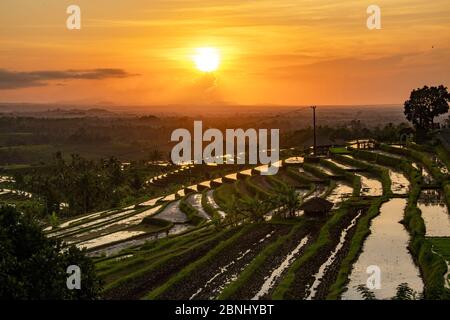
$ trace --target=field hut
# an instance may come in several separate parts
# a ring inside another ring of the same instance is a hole
[[[316,197],[307,201],[300,206],[300,210],[304,211],[305,216],[314,217],[323,217],[327,215],[330,211],[333,206],[333,203],[322,198]]]

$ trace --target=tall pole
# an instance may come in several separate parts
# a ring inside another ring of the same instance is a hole
[[[314,156],[318,155],[317,154],[317,150],[316,137],[316,106],[311,106],[311,107],[313,110],[313,122],[314,138],[314,150],[313,148]]]

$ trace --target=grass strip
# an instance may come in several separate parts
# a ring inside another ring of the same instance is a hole
[[[155,289],[145,296],[145,299],[152,300],[156,299],[166,291],[174,285],[178,283],[190,275],[193,271],[202,266],[206,264],[226,248],[236,242],[241,236],[249,231],[253,227],[258,226],[255,224],[253,225],[248,225],[242,228],[241,230],[225,241],[222,242],[215,247],[206,255],[190,264],[183,269],[178,273],[172,277],[166,282],[161,286]]]
[[[244,286],[263,263],[267,261],[272,255],[274,255],[284,242],[291,238],[297,233],[304,224],[300,223],[293,227],[289,233],[283,236],[281,236],[274,242],[265,247],[252,261],[242,272],[237,279],[224,288],[221,294],[219,295],[218,300],[226,300],[231,298],[235,294],[237,290]]]

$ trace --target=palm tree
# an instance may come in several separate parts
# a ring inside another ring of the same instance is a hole
[[[301,202],[296,191],[294,187],[290,186],[284,186],[280,187],[278,191],[277,202],[279,204],[280,208],[285,214],[285,218],[291,217],[295,217],[296,213],[299,209]]]
[[[237,214],[251,221],[256,223],[264,221],[264,216],[270,209],[270,203],[266,201],[262,201],[257,197],[255,198],[241,199],[237,201],[234,210]]]

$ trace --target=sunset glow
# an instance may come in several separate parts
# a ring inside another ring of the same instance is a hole
[[[220,62],[220,57],[219,53],[217,49],[208,47],[203,47],[205,48],[200,48],[196,49],[196,53],[193,57],[197,69],[203,72],[212,72],[217,70],[219,66]]]
[[[6,79],[17,79],[17,72],[25,72],[22,76],[28,79],[29,73],[45,71],[38,80],[16,86],[9,81],[8,88],[1,91],[2,101],[31,102],[86,102],[113,101],[119,104],[187,104],[198,103],[198,95],[212,103],[298,105],[317,104],[321,105],[378,104],[402,103],[412,88],[450,82],[450,64],[448,57],[450,50],[450,8],[447,0],[425,1],[420,0],[402,1],[381,0],[376,3],[382,8],[382,30],[369,30],[366,25],[368,4],[353,0],[335,2],[326,0],[308,1],[297,0],[267,1],[191,1],[157,0],[149,2],[131,0],[126,3],[82,0],[76,1],[81,10],[81,30],[68,30],[65,25],[67,3],[55,0],[31,1],[2,0],[0,4],[0,23],[2,31],[0,42],[0,69],[7,71]],[[116,73],[103,73],[97,77],[48,77],[48,72],[74,70],[96,72],[95,69],[117,69]],[[215,95],[210,95],[209,84],[202,86],[196,81],[199,73],[216,73]]]

